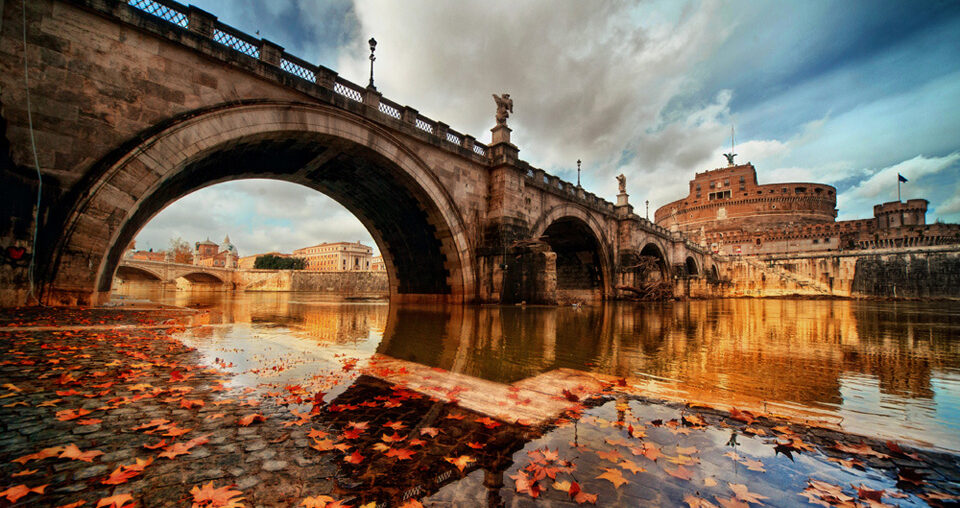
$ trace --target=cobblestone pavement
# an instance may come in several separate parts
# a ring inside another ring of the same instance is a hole
[[[663,403],[625,392],[616,381],[598,392],[563,391],[569,408],[563,417],[540,427],[506,421],[457,406],[458,388],[434,397],[386,381],[385,366],[349,355],[338,355],[336,367],[319,366],[296,382],[235,385],[238,368],[221,359],[206,357],[177,338],[186,314],[176,311],[18,309],[0,316],[0,502],[22,506],[336,506],[577,506],[785,506],[815,504],[826,506],[955,505],[960,486],[958,457],[929,450],[917,450],[746,413]],[[247,375],[285,369],[282,362],[243,371]]]

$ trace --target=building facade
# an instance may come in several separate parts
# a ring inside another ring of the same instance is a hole
[[[373,271],[386,271],[386,267],[382,255],[377,255],[379,256],[375,256],[371,259],[370,270]]]
[[[960,243],[960,224],[926,224],[925,219],[928,201],[924,199],[891,202],[875,205],[873,218],[844,221],[836,221],[836,189],[829,185],[814,183],[788,183],[758,184],[755,166],[748,164],[733,165],[696,174],[690,185],[688,196],[659,208],[654,214],[657,225],[682,232],[692,240],[716,253],[731,255],[783,254],[819,251],[913,247]]]
[[[372,247],[364,245],[359,242],[338,242],[334,243],[324,243],[299,249],[295,249],[292,253],[293,257],[303,258],[306,263],[306,270],[317,271],[364,271],[371,270],[372,252]]]
[[[196,242],[193,257],[193,264],[199,266],[219,267],[230,268],[237,268],[239,256],[236,248],[230,241],[228,234],[222,244],[218,245],[207,238],[204,242]]]

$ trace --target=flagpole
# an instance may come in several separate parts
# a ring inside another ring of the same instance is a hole
[[[901,200],[901,187],[900,189],[901,183],[901,178],[898,172],[898,202],[902,201]]]

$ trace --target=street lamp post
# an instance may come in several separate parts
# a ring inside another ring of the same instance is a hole
[[[645,200],[646,210],[646,217],[648,221],[649,219],[649,200]]]
[[[375,58],[374,53],[377,43],[377,41],[372,37],[368,40],[370,51],[369,61],[370,59],[370,76],[369,83],[368,87],[375,90],[373,69]]]
[[[577,161],[577,188],[581,187],[580,172],[581,174],[581,161],[579,158]]]

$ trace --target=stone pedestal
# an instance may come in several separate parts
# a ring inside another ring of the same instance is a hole
[[[491,145],[495,145],[501,143],[510,143],[510,133],[513,131],[505,125],[498,125],[491,129],[492,134]]]
[[[628,194],[624,192],[622,192],[617,195],[617,206],[624,206],[629,205],[628,200]]]

